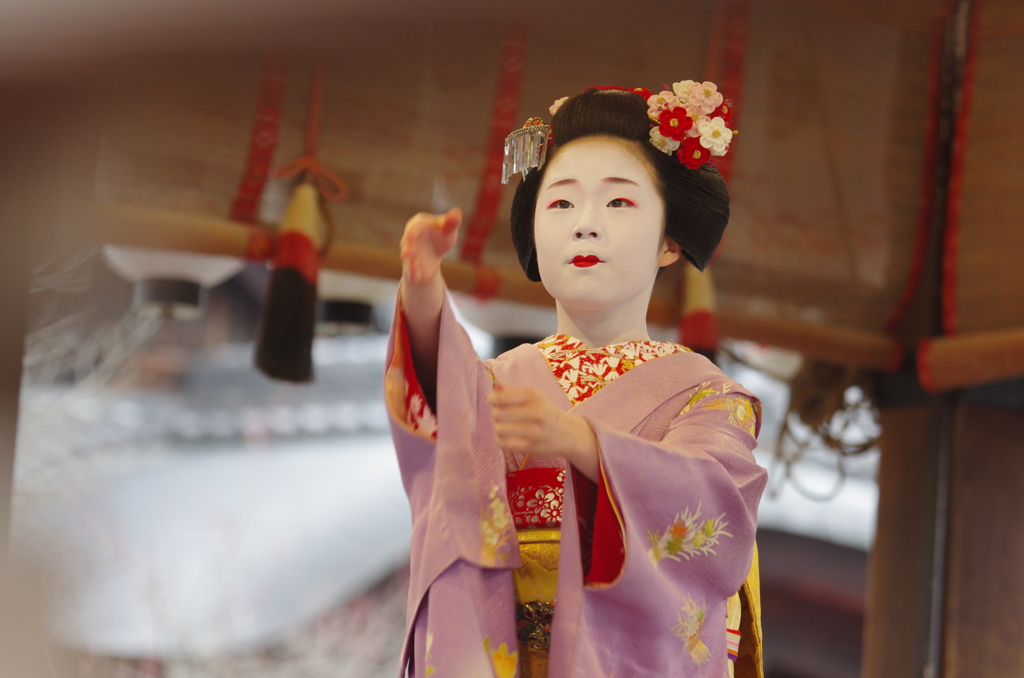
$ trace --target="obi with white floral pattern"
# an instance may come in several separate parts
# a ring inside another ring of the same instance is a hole
[[[517,530],[529,528],[556,528],[560,526],[562,517],[565,476],[565,469],[557,468],[528,468],[507,474],[508,498],[513,517],[514,525]]]

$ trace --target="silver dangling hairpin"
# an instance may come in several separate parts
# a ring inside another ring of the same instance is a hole
[[[507,184],[512,175],[521,172],[524,178],[531,169],[538,169],[542,167],[546,159],[550,126],[544,124],[540,118],[530,118],[522,128],[514,131],[505,138],[504,157],[502,176],[502,183]]]

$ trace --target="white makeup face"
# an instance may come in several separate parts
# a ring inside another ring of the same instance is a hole
[[[534,230],[540,276],[546,289],[565,309],[589,312],[622,309],[641,303],[645,312],[659,265],[671,264],[679,255],[668,252],[664,236],[664,205],[649,168],[625,142],[611,137],[588,137],[566,145],[555,155],[547,169],[539,192],[535,211]]]

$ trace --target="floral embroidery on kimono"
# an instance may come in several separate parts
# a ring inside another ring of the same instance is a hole
[[[482,545],[482,560],[493,565],[500,561],[505,561],[509,556],[505,553],[499,553],[499,548],[512,538],[512,521],[507,504],[499,496],[499,487],[493,483],[489,495],[489,503],[483,511],[480,520],[480,526]]]
[[[634,367],[656,358],[677,353],[692,351],[686,347],[668,342],[652,341],[638,341],[597,348],[589,348],[581,341],[567,335],[555,334],[535,344],[542,353],[570,401],[577,405],[612,381]]]
[[[407,406],[405,423],[414,431],[432,440],[437,440],[437,420],[419,389],[413,390],[407,379],[406,384],[406,400]]]
[[[672,630],[676,636],[683,640],[686,649],[695,663],[699,665],[705,663],[711,656],[708,648],[701,638],[703,632],[707,614],[706,608],[697,605],[693,598],[688,596],[686,601],[679,614],[677,623]]]
[[[679,414],[684,415],[696,409],[721,410],[728,413],[728,422],[745,430],[752,436],[756,438],[759,431],[762,414],[760,402],[749,398],[743,395],[730,395],[731,384],[726,382],[717,388],[710,381],[701,383]]]
[[[751,435],[756,437],[757,428],[760,416],[754,412],[754,407],[748,398],[741,396],[713,399],[702,406],[707,409],[723,410],[728,412],[728,419],[729,423],[745,428]]]
[[[729,523],[724,520],[724,514],[717,517],[701,520],[701,507],[699,503],[695,512],[687,508],[677,514],[675,520],[662,532],[648,530],[648,536],[653,545],[648,552],[651,562],[656,565],[666,558],[677,561],[699,555],[715,555],[715,548],[722,537],[734,536],[725,530]]]
[[[503,642],[496,650],[492,650],[490,643],[490,637],[488,636],[483,640],[484,648],[493,663],[494,671],[496,678],[514,678],[517,670],[518,656],[518,651],[509,652],[507,643]]]
[[[437,441],[437,420],[425,397],[424,393],[416,373],[406,330],[403,322],[399,329],[399,340],[401,344],[403,378],[402,382],[404,406],[403,421],[408,428],[417,435],[433,441]]]
[[[434,638],[432,633],[428,631],[426,634],[425,651],[425,660],[430,661],[430,653]],[[437,671],[435,666],[429,665],[426,665],[424,675],[428,678]]]
[[[710,380],[702,383],[696,388],[695,392],[681,411],[680,414],[685,414],[689,412],[704,399],[710,396],[717,395],[723,393],[728,389],[728,385],[724,386],[722,392],[711,386]]]

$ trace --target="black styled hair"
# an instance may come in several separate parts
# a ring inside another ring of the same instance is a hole
[[[511,209],[511,235],[520,262],[530,281],[540,282],[534,235],[534,218],[537,198],[546,170],[558,148],[572,141],[590,136],[610,136],[632,142],[653,169],[665,209],[665,235],[681,246],[683,255],[701,271],[708,265],[721,239],[730,215],[728,190],[721,174],[710,163],[691,170],[673,154],[665,154],[650,143],[651,122],[648,116],[648,105],[642,96],[629,91],[590,89],[565,100],[552,119],[552,143],[545,166],[526,175],[517,186]]]

